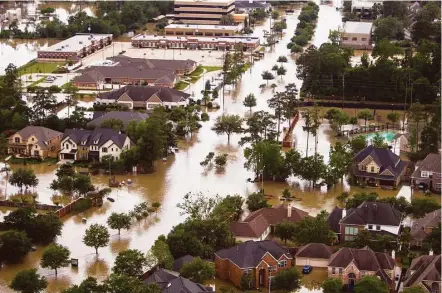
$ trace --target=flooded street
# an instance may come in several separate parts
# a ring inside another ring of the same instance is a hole
[[[216,117],[222,114],[222,110],[209,112],[210,121],[202,123],[202,128],[188,141],[181,141],[179,152],[174,156],[170,156],[167,162],[157,161],[155,174],[139,175],[117,176],[117,180],[132,179],[132,186],[114,189],[110,196],[115,199],[114,204],[106,200],[102,207],[91,209],[84,213],[63,217],[64,225],[62,235],[57,242],[68,247],[71,252],[71,257],[79,259],[79,268],[60,268],[57,279],[52,271],[39,268],[39,264],[42,248],[30,253],[21,264],[7,266],[0,270],[0,292],[11,292],[7,286],[15,274],[23,268],[36,267],[49,281],[47,292],[59,292],[73,283],[78,283],[89,275],[102,279],[108,275],[118,252],[130,248],[147,252],[157,237],[162,234],[167,234],[172,228],[183,220],[176,205],[181,202],[186,192],[202,192],[209,196],[218,195],[239,194],[244,196],[259,189],[260,184],[246,182],[254,175],[243,167],[244,163],[243,148],[239,147],[240,135],[232,135],[229,144],[225,135],[218,136],[211,129]],[[263,90],[259,89],[260,84],[265,83],[260,76],[264,70],[270,70],[279,56],[290,54],[286,46],[293,34],[298,20],[299,6],[294,15],[287,15],[287,29],[281,40],[266,54],[264,59],[256,62],[233,89],[226,89],[224,109],[226,113],[244,116],[249,110],[242,105],[244,97],[253,92],[257,98],[257,105],[253,110],[268,110],[267,101],[274,94],[269,87]],[[144,201],[160,202],[162,206],[158,216],[134,224],[130,230],[121,232],[119,237],[116,230],[111,230],[111,242],[109,246],[101,249],[97,258],[93,248],[86,247],[81,240],[87,227],[94,223],[104,224],[111,212],[128,212],[137,204]],[[289,183],[293,195],[303,200],[294,202],[297,207],[305,210],[314,215],[323,209],[330,210],[337,204],[335,197],[344,191],[349,191],[350,187],[346,181],[330,190],[310,190],[307,183],[291,177]],[[321,5],[318,24],[313,44],[319,45],[327,40],[329,30],[337,29],[341,22],[341,15],[334,7]],[[51,203],[52,190],[48,187],[55,177],[55,165],[29,165],[35,171],[39,180],[37,200],[43,203]],[[210,151],[228,154],[228,163],[223,171],[205,170],[199,164]],[[330,145],[336,140],[327,123],[323,123],[320,128],[318,139],[318,151],[327,161]],[[287,73],[283,78],[275,78],[274,82],[278,85],[276,91],[283,90],[285,85],[294,82],[300,89],[301,81],[296,78],[296,65],[292,57],[286,65]],[[327,273],[319,271],[305,278],[303,288],[299,292],[321,292],[318,285],[325,277]],[[306,146],[306,133],[302,131],[303,119],[295,127],[294,134],[296,147],[304,154]],[[263,182],[267,194],[279,195],[287,185],[283,183]],[[107,186],[108,176],[92,176],[92,182],[99,187]],[[187,91],[195,93],[197,99],[205,81],[201,79]],[[380,193],[381,197],[396,196],[398,191],[391,191],[366,189],[367,192],[376,191]],[[0,57],[0,69],[11,62],[21,65],[22,59],[13,60],[6,58]],[[263,30],[269,29],[269,20],[262,25],[255,28],[255,35],[263,37]],[[309,145],[309,154],[314,151],[314,137],[310,136]],[[23,52],[15,51],[20,59],[29,57]],[[6,188],[5,179],[0,184],[2,196]],[[7,184],[8,195],[17,190]],[[212,73],[205,76],[206,80],[217,73]],[[87,224],[82,223],[82,218],[87,218]],[[351,187],[352,192],[362,190]],[[276,200],[270,204],[279,204]],[[1,208],[0,213],[7,212]]]

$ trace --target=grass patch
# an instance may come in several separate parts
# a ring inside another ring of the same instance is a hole
[[[31,164],[43,164],[41,163],[50,164],[54,164],[58,161],[57,160],[56,158],[49,158],[49,157],[44,159],[36,158],[22,158],[12,157],[8,162],[11,164],[24,164],[22,165]]]
[[[210,72],[220,70],[222,70],[222,67],[220,66],[203,66],[201,67],[207,71],[205,72]]]
[[[183,81],[179,81],[179,82],[175,84],[174,88],[177,90],[181,90],[180,91],[185,89],[189,84],[188,82]]]
[[[204,70],[203,66],[198,66],[194,71],[189,74],[189,76],[200,76],[204,71]]]
[[[199,80],[201,76],[191,76],[190,81],[192,83],[194,83]]]
[[[20,75],[28,74],[33,73],[52,73],[57,70],[57,68],[62,66],[65,65],[65,62],[41,62],[33,61],[24,65],[18,69],[19,76]]]
[[[72,82],[68,82],[64,84],[61,86],[61,89],[64,90],[69,86],[72,85]]]

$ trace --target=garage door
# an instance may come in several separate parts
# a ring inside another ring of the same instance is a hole
[[[320,259],[302,258],[296,258],[296,265],[299,266],[309,265],[313,267],[327,267],[328,261],[329,260],[324,259]]]

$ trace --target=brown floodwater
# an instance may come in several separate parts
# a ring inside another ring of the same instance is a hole
[[[67,267],[59,270],[57,279],[52,271],[40,268],[39,263],[43,247],[38,247],[37,251],[31,253],[19,264],[9,265],[0,270],[0,292],[10,292],[7,286],[15,274],[23,268],[36,267],[49,281],[47,292],[59,292],[73,283],[79,283],[87,276],[93,276],[103,280],[110,272],[115,258],[118,252],[130,248],[147,252],[157,237],[162,234],[167,234],[173,226],[184,220],[177,206],[187,192],[202,192],[208,196],[235,194],[246,195],[259,189],[261,184],[247,182],[247,178],[251,178],[253,174],[244,168],[243,148],[238,145],[240,135],[232,135],[229,144],[225,135],[217,136],[211,129],[216,117],[222,114],[222,110],[208,112],[211,120],[203,123],[201,129],[186,141],[180,141],[180,151],[174,156],[170,156],[166,162],[160,161],[156,163],[156,172],[148,175],[135,175],[117,176],[117,180],[132,180],[132,185],[113,189],[111,196],[116,202],[105,201],[103,207],[91,209],[83,213],[63,217],[64,225],[62,233],[57,242],[68,247],[71,252],[71,257],[79,259],[79,268]],[[245,73],[235,88],[225,90],[224,112],[244,116],[249,111],[242,104],[243,97],[252,92],[257,98],[257,106],[254,110],[268,110],[267,101],[273,94],[271,88],[259,89],[260,84],[265,83],[260,76],[262,71],[271,69],[280,55],[289,55],[286,46],[294,31],[298,20],[299,6],[294,14],[287,16],[287,32],[273,48],[266,50],[265,58],[257,62]],[[97,257],[93,248],[86,247],[81,240],[86,228],[93,223],[105,224],[108,217],[112,212],[128,212],[137,204],[144,201],[160,202],[162,206],[157,216],[134,223],[131,229],[122,231],[120,236],[112,229],[110,245],[100,249]],[[307,182],[291,177],[287,183],[263,182],[266,193],[278,196],[285,187],[289,186],[295,196],[302,200],[294,202],[294,205],[315,215],[322,209],[331,210],[337,203],[335,197],[344,191],[360,191],[361,189],[349,186],[346,180],[329,190],[312,190]],[[334,7],[321,5],[319,14],[318,27],[313,43],[317,44],[327,41],[328,29],[337,29],[341,22],[341,15]],[[48,186],[55,177],[55,165],[40,164],[27,166],[34,170],[39,180],[37,200],[43,203],[51,203],[53,192]],[[325,122],[321,125],[318,135],[318,151],[327,161],[330,145],[336,141],[329,125]],[[199,164],[210,151],[228,154],[228,162],[224,170],[204,169]],[[287,70],[287,76],[273,80],[278,86],[277,90],[282,90],[286,84],[295,82],[300,89],[301,81],[296,78],[296,65],[293,58],[285,66]],[[305,277],[302,292],[320,292],[318,285],[325,277],[324,272],[315,271],[312,275]],[[306,148],[306,134],[302,129],[303,122],[301,119],[294,129],[295,147],[304,153]],[[92,176],[92,182],[99,187],[107,186],[108,176]],[[204,79],[200,79],[187,91],[196,93],[196,99],[204,85]],[[269,21],[255,28],[255,34],[262,37],[264,30],[269,28]],[[397,195],[397,191],[377,190],[382,197]],[[309,154],[314,152],[314,138],[310,135],[309,144]],[[0,183],[0,193],[4,198],[6,183],[3,179]],[[7,193],[12,194],[18,191],[15,187],[7,186]],[[205,79],[214,76],[218,73],[207,73]],[[0,209],[0,216],[8,211]],[[82,218],[87,218],[87,224],[82,223]],[[278,204],[276,199],[270,203]]]

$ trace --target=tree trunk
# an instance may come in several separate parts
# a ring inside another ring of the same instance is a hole
[[[419,131],[418,133],[419,125],[419,121],[416,121],[416,150],[419,151]]]
[[[57,269],[56,267],[55,270],[55,272],[56,278],[58,274]]]
[[[96,253],[97,256],[98,254],[98,247],[95,247]]]
[[[306,157],[308,157],[308,150],[309,136],[309,130],[308,130],[307,134],[307,138],[306,153]]]
[[[227,133],[228,139],[228,143],[230,143],[230,133]]]
[[[118,233],[120,236],[120,229],[118,229]]]

